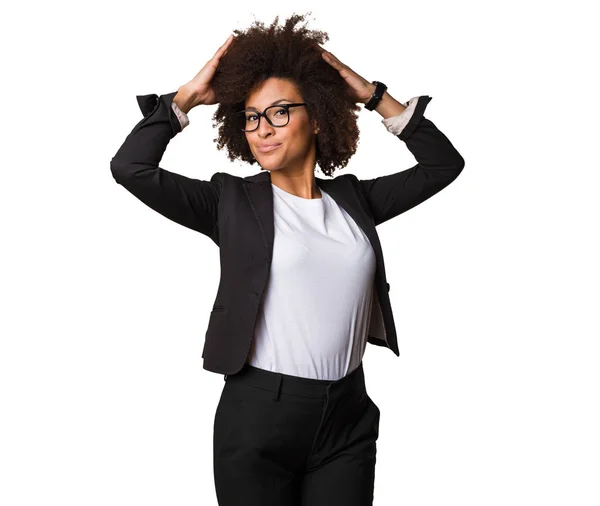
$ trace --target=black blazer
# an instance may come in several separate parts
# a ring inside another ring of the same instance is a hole
[[[242,178],[222,172],[214,173],[209,181],[190,178],[162,169],[159,164],[169,142],[182,128],[170,105],[177,91],[159,96],[153,94],[136,97],[144,117],[132,130],[111,161],[111,172],[116,181],[149,207],[171,220],[210,237],[220,248],[221,278],[205,337],[203,352],[203,369],[231,376],[239,371],[247,360],[259,311],[269,277],[274,238],[273,197],[269,170]],[[388,293],[390,288],[385,271],[384,260],[376,226],[416,206],[449,185],[462,171],[465,161],[448,139],[423,113],[431,97],[419,96],[412,118],[397,137],[404,142],[419,163],[412,167],[396,173],[362,181],[352,174],[345,174],[329,179],[316,178],[317,185],[330,195],[359,225],[370,241],[376,257],[375,294],[367,343],[389,348],[399,357],[396,330]]]

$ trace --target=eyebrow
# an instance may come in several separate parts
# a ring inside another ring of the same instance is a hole
[[[294,101],[288,99],[282,98],[283,99],[279,99],[276,101],[271,103],[270,105],[274,105],[279,103],[283,101],[287,101],[292,102]],[[246,109],[252,109],[257,111],[259,110],[254,107],[246,107]]]

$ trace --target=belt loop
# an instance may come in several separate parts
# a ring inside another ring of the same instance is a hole
[[[228,376],[226,373],[224,376],[224,381],[226,381]]]
[[[278,374],[276,392],[274,397],[274,401],[278,401],[279,397],[280,397],[280,393],[282,381],[282,375],[280,374]]]

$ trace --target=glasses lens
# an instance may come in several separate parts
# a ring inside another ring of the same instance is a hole
[[[288,123],[289,117],[287,108],[280,106],[271,106],[264,111],[272,124],[276,126],[284,126]],[[258,128],[259,116],[255,111],[244,111],[242,114],[243,129],[246,131],[252,131]]]

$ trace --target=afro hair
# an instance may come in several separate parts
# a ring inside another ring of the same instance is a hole
[[[233,30],[236,35],[226,53],[222,56],[211,83],[215,92],[218,105],[213,117],[213,126],[218,127],[218,137],[214,140],[219,150],[227,148],[228,158],[233,161],[240,159],[252,165],[256,163],[240,124],[239,111],[243,110],[246,97],[269,78],[274,77],[288,80],[293,83],[307,104],[309,119],[318,122],[319,131],[316,137],[316,162],[325,176],[332,176],[335,170],[346,166],[350,158],[356,151],[359,135],[357,112],[361,109],[353,99],[348,85],[336,69],[323,60],[321,44],[330,39],[326,32],[309,30],[305,26],[295,30],[297,23],[305,19],[305,15],[293,14],[282,27],[278,25],[279,15],[268,28],[258,20],[245,31]]]

